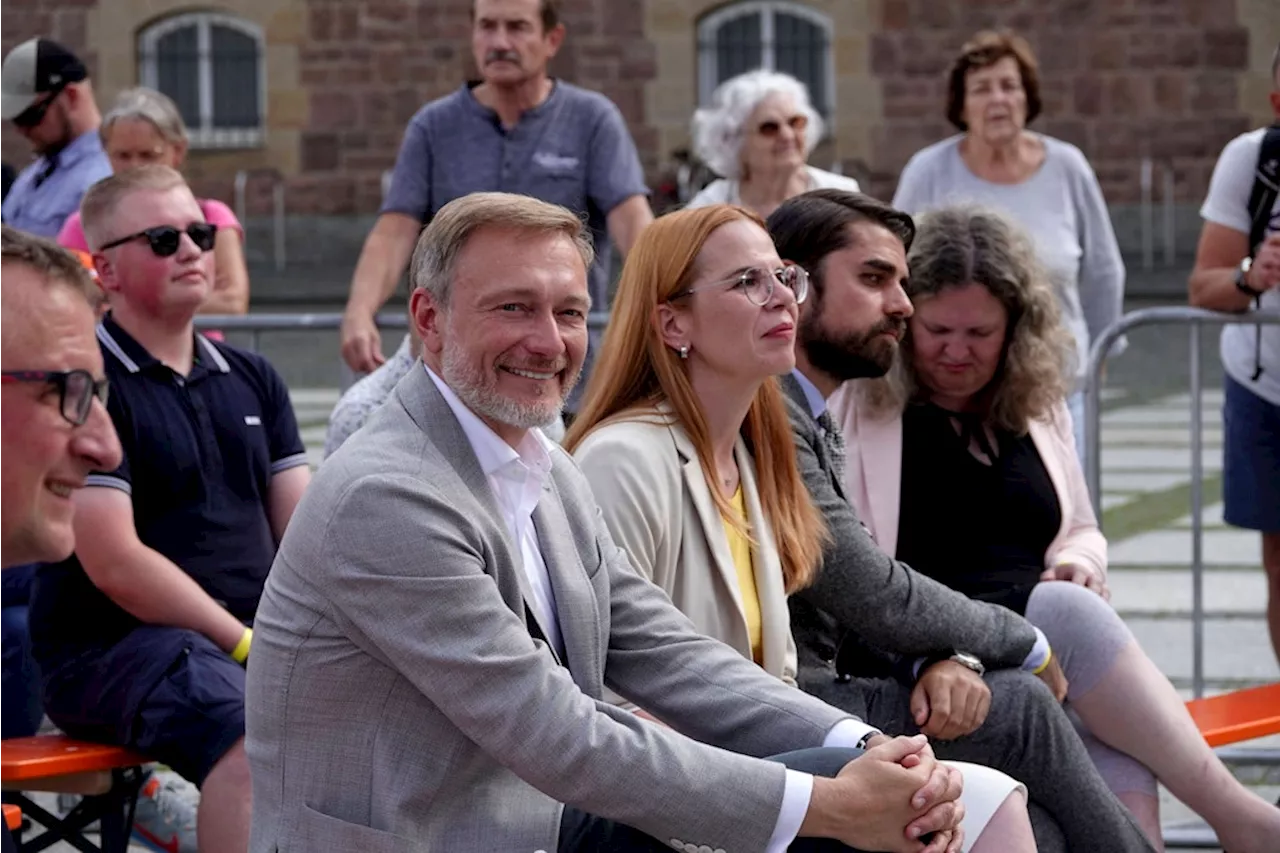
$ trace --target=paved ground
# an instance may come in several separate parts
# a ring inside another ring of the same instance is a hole
[[[1102,424],[1104,528],[1111,542],[1111,582],[1114,604],[1158,666],[1189,696],[1192,672],[1190,484],[1188,424],[1191,412],[1186,387],[1188,351],[1186,331],[1164,329],[1135,332],[1128,351],[1112,365]],[[1215,333],[1208,334],[1202,363],[1209,388],[1203,396],[1205,504],[1201,517],[1204,525],[1204,671],[1209,692],[1280,679],[1280,673],[1268,643],[1263,616],[1265,595],[1257,535],[1224,527],[1220,507],[1221,427]],[[334,333],[265,336],[261,344],[294,389],[295,408],[313,463],[318,464],[326,417],[336,399],[341,374]],[[1239,774],[1273,802],[1280,793],[1280,772],[1241,767]],[[1193,816],[1166,793],[1164,814],[1167,825],[1183,823]],[[1271,739],[1266,745],[1280,746],[1280,739]]]

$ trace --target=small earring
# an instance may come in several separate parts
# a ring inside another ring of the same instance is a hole
[[[688,358],[689,350],[689,345],[682,345],[678,350],[679,357],[683,360]]]

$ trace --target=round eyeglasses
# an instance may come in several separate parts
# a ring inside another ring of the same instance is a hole
[[[64,419],[75,426],[82,426],[88,419],[95,396],[105,406],[108,399],[109,384],[107,379],[95,380],[88,371],[78,369],[69,371],[4,371],[0,376],[3,383],[46,383],[54,386],[59,392],[60,413]]]
[[[792,291],[797,304],[804,302],[808,294],[809,286],[809,275],[804,268],[792,263],[771,271],[758,267],[748,268],[733,278],[722,280],[684,289],[673,296],[672,299],[679,298],[710,288],[730,284],[732,289],[739,289],[754,304],[762,306],[768,304],[773,297],[775,285],[780,283]]]

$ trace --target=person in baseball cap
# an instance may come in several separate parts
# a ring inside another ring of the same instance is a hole
[[[18,45],[5,57],[0,72],[0,118],[10,122],[31,143],[37,158],[18,176],[3,203],[3,221],[11,226],[41,236],[54,237],[67,217],[78,208],[81,197],[90,185],[112,173],[97,132],[101,119],[85,64],[67,48],[47,38],[35,38]]]

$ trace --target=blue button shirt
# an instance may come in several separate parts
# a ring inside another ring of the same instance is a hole
[[[88,487],[114,488],[130,495],[136,532],[141,542],[171,560],[241,621],[251,622],[277,547],[267,514],[271,478],[281,471],[308,463],[285,383],[267,361],[258,355],[196,335],[195,361],[189,374],[183,377],[153,357],[108,315],[97,330],[111,391],[108,408],[125,454],[118,470],[89,475]],[[31,632],[41,666],[69,659],[84,648],[112,645],[140,623],[104,595],[88,578],[75,555],[63,563],[41,567],[32,597]]]
[[[798,369],[793,369],[791,374],[801,388],[814,418],[819,418],[827,409],[827,401],[818,388]]]
[[[103,148],[97,129],[80,135],[55,155],[38,158],[18,175],[3,203],[2,213],[4,222],[12,227],[44,237],[54,238],[69,216],[78,210],[83,195],[94,183],[112,174],[112,168]]]

